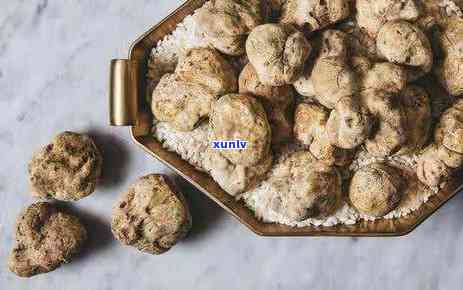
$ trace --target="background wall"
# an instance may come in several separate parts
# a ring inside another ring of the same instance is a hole
[[[0,290],[29,289],[39,290],[70,289],[102,290],[109,289],[302,289],[323,290],[334,289],[451,289],[460,286],[463,279],[463,195],[459,196],[407,237],[382,239],[376,238],[359,239],[345,238],[263,238],[257,237],[180,178],[176,178],[190,200],[194,217],[194,228],[189,238],[163,256],[150,256],[122,246],[112,238],[109,226],[111,207],[121,192],[139,176],[154,172],[169,172],[166,168],[133,145],[125,128],[112,128],[108,126],[107,96],[108,70],[110,59],[126,57],[129,45],[137,36],[166,16],[183,1],[176,0],[59,0],[1,0],[0,5],[0,278]],[[6,269],[6,261],[13,242],[13,230],[16,216],[33,201],[28,191],[26,166],[33,152],[62,130],[73,130],[90,133],[103,150],[105,158],[105,180],[94,195],[73,205],[88,227],[90,234],[89,245],[81,257],[51,273],[28,279],[17,278]]]

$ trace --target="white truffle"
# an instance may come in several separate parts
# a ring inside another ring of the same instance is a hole
[[[221,154],[234,164],[246,166],[251,166],[256,164],[268,156],[270,150],[271,138],[271,130],[266,113],[261,103],[254,97],[246,95],[232,94],[223,97],[215,103],[210,119],[211,129],[212,127],[211,141],[231,141],[240,140],[248,143],[245,150],[228,150],[220,151]]]
[[[377,48],[379,53],[391,63],[406,65],[416,71],[410,75],[416,77],[416,72],[421,74],[430,72],[433,64],[433,53],[430,42],[424,33],[419,27],[408,22],[399,20],[400,21],[391,21],[382,26],[378,34],[377,41]]]
[[[401,177],[399,170],[382,163],[375,163],[364,167],[355,172],[349,187],[349,198],[352,204],[360,213],[374,217],[380,217],[384,216],[397,207],[401,199],[403,191],[404,183]]]
[[[338,22],[349,17],[351,12],[350,9],[350,0],[315,0],[311,1],[303,0],[288,0],[283,4],[282,15],[280,21],[283,23],[291,24],[295,25],[308,32],[316,31]]]
[[[264,84],[274,86],[280,86],[290,84],[296,81],[301,74],[305,63],[311,52],[311,46],[302,33],[298,31],[290,25],[278,24],[266,24],[256,27],[250,34],[246,42],[246,49],[248,56],[250,62],[256,70],[260,81]]]
[[[244,1],[236,0],[212,0],[205,3],[196,13],[197,23],[211,45],[223,53],[231,55],[241,55],[245,53],[245,43],[247,35],[256,27],[264,23],[265,17],[267,12],[263,2],[259,0],[248,0]]]

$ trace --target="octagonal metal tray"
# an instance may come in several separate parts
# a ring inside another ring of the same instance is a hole
[[[168,151],[150,134],[152,123],[152,115],[148,105],[145,100],[147,64],[150,53],[157,42],[176,29],[177,24],[204,4],[207,0],[191,0],[186,2],[168,17],[152,28],[135,41],[131,47],[128,58],[111,61],[110,86],[110,124],[116,126],[129,126],[134,142],[142,148],[149,154],[159,160],[187,180],[255,233],[264,236],[400,236],[408,234],[463,188],[463,176],[461,172],[442,190],[434,196],[418,210],[404,218],[389,220],[382,219],[374,222],[362,221],[354,225],[341,225],[329,227],[307,227],[295,228],[283,225],[260,222],[249,209],[241,202],[237,201],[222,190],[213,180],[210,176],[197,170],[187,162],[181,159],[177,154]]]

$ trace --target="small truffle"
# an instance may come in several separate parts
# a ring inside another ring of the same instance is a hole
[[[113,208],[113,212],[111,228],[114,235],[119,241],[125,245],[132,246],[141,251],[155,255],[161,254],[169,250],[180,240],[186,236],[191,227],[192,222],[187,203],[182,194],[176,190],[174,186],[165,176],[153,174],[142,177],[123,194]]]
[[[17,221],[15,237],[15,245],[10,256],[8,265],[10,270],[20,277],[30,277],[35,275],[52,271],[60,266],[61,264],[69,262],[71,258],[77,254],[80,250],[87,238],[87,233],[84,227],[80,222],[78,218],[62,211],[52,204],[43,202],[39,202],[30,206],[18,217]]]
[[[50,199],[49,198],[66,201],[77,201],[93,193],[102,170],[102,157],[95,144],[89,136],[71,132],[63,132],[55,137],[51,143],[34,155],[28,166],[29,176],[32,193],[39,198]]]

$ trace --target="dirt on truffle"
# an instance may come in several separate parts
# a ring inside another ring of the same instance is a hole
[[[184,238],[190,229],[192,224],[191,217],[187,204],[183,196],[180,192],[176,191],[172,183],[163,175],[152,174],[143,177],[130,187],[128,191],[122,195],[120,199],[113,208],[112,231],[115,237],[122,243],[136,248],[141,251],[153,254],[161,254],[167,251],[177,243],[180,239]]]
[[[77,201],[89,195],[94,192],[98,178],[100,177],[102,168],[102,157],[95,144],[89,136],[71,132],[63,132],[55,137],[50,144],[46,146],[34,155],[28,166],[31,189],[34,196],[46,199],[54,199],[66,201]]]
[[[16,242],[9,259],[9,268],[12,272],[21,277],[30,277],[42,273],[50,272],[60,266],[61,264],[69,262],[72,257],[78,253],[87,238],[87,232],[77,217],[73,216],[62,211],[52,204],[43,202],[33,204],[29,207],[18,217],[15,236]]]

